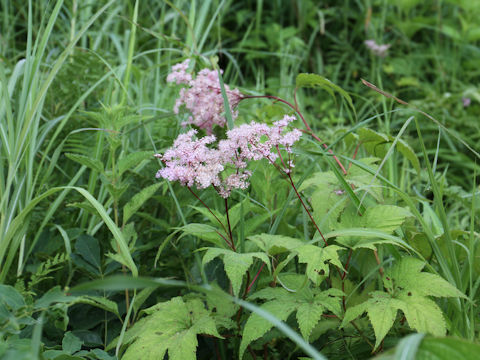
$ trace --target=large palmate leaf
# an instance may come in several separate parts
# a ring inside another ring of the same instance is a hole
[[[385,272],[383,281],[386,292],[376,291],[370,293],[371,298],[360,304],[347,309],[341,326],[343,326],[366,312],[373,327],[376,338],[375,349],[379,346],[381,342],[393,325],[398,311],[401,310],[404,314],[409,326],[418,332],[431,334],[437,336],[443,336],[446,332],[446,324],[441,310],[436,303],[426,296],[447,297],[465,297],[459,290],[438,275],[421,272],[425,265],[423,261],[410,257],[404,257],[396,264]]]
[[[221,338],[216,328],[215,322],[209,311],[205,309],[203,302],[197,298],[184,302],[181,297],[176,297],[167,302],[159,304],[145,311],[147,316],[138,321],[133,327],[126,332],[124,342],[129,345],[122,359],[127,360],[140,358],[147,360],[163,359],[167,351],[169,360],[196,360],[197,334],[205,334]]]
[[[232,284],[233,293],[238,296],[241,288],[243,277],[253,262],[253,258],[255,257],[263,261],[267,266],[270,271],[270,262],[267,255],[264,253],[257,252],[253,253],[239,253],[228,249],[212,248],[205,248],[207,249],[202,262],[204,265],[220,255],[223,259],[225,271]]]
[[[301,333],[305,340],[308,340],[313,329],[321,319],[324,313],[329,312],[339,316],[341,312],[341,299],[343,292],[337,289],[330,289],[323,292],[317,288],[304,287],[295,292],[290,292],[282,288],[266,288],[259,291],[252,295],[249,299],[263,299],[267,300],[260,308],[267,311],[284,322],[293,312],[296,312],[296,318]],[[274,326],[270,322],[256,314],[252,314],[248,319],[243,330],[242,341],[240,347],[240,358],[242,358],[244,351],[251,342],[258,339],[268,332]],[[295,276],[298,284],[303,282],[303,276],[296,275],[284,278],[286,282],[293,287],[292,281]]]

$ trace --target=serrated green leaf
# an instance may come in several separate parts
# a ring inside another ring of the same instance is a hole
[[[308,341],[310,335],[313,329],[320,320],[325,310],[324,306],[320,303],[303,303],[297,307],[296,317],[298,322],[300,331],[304,339]]]
[[[296,88],[307,87],[319,87],[327,91],[335,100],[334,91],[339,93],[343,97],[344,97],[355,115],[356,111],[350,96],[347,92],[337,85],[333,83],[329,80],[317,74],[305,73],[301,73],[297,75],[296,82]]]
[[[104,168],[103,164],[100,160],[82,155],[78,154],[69,153],[65,153],[66,157],[82,165],[84,165],[91,169],[100,173],[104,173]]]
[[[314,301],[321,303],[324,307],[335,315],[340,316],[343,310],[340,303],[339,298],[346,296],[344,292],[338,289],[332,288],[327,290],[320,292],[314,296]]]
[[[414,248],[413,248],[397,236],[390,235],[381,231],[361,228],[346,228],[328,233],[324,235],[326,239],[335,238],[338,243],[353,249],[364,248],[375,249],[374,244],[385,244],[387,243],[402,247],[415,253],[417,253]]]
[[[410,327],[418,332],[431,334],[435,336],[444,336],[446,333],[446,324],[441,310],[435,302],[425,297],[413,295],[410,296],[403,294],[398,298],[405,304],[401,308],[405,316]]]
[[[214,209],[210,209],[210,212],[207,208],[194,206],[189,206],[194,209],[203,215],[210,220],[210,222],[216,226],[221,226],[218,221],[217,218],[224,224],[226,223],[226,217],[216,210]]]
[[[340,327],[344,327],[348,324],[353,320],[354,320],[363,314],[366,310],[368,305],[368,301],[366,301],[362,303],[348,308],[346,311],[344,316]]]
[[[414,295],[421,296],[452,297],[458,297],[467,298],[459,290],[438,275],[422,272],[421,271],[425,265],[425,262],[415,258],[409,257],[404,257],[391,268],[386,271],[386,277],[394,279],[394,285],[399,293],[403,294],[410,293]]]
[[[425,296],[439,296],[466,297],[461,292],[437,275],[421,272],[425,264],[423,261],[410,257],[403,257],[393,266],[385,271],[383,279],[384,286],[388,292],[375,291],[370,294],[371,298],[361,304],[347,309],[342,323],[343,327],[349,322],[356,318],[366,311],[373,326],[376,338],[375,349],[379,345],[393,324],[398,310],[403,312],[410,327],[419,332],[442,336],[446,334],[446,324],[441,310],[435,302]]]
[[[339,259],[338,251],[344,249],[333,244],[323,248],[309,244],[308,245],[304,245],[294,250],[298,255],[299,262],[307,264],[306,274],[311,281],[317,285],[329,274],[329,267],[328,262],[342,269],[343,267]]]
[[[260,338],[272,328],[274,324],[253,312],[248,319],[244,327],[239,352],[240,353],[239,357],[241,360],[247,347],[251,342]],[[263,310],[266,311],[280,320],[284,322],[295,309],[294,304],[277,301],[270,301],[259,307]]]
[[[334,229],[340,214],[344,209],[347,203],[348,196],[344,192],[337,178],[332,171],[315,173],[312,177],[305,180],[302,184],[300,188],[302,190],[313,188],[314,190],[311,196],[310,202],[313,210],[313,216],[316,222],[322,230],[325,226],[330,230]]]
[[[357,189],[361,189],[371,195],[378,202],[383,202],[383,192],[382,185],[379,180],[375,175],[378,170],[378,166],[376,163],[381,159],[374,157],[376,158],[363,158],[357,161],[357,163],[352,163],[354,165],[350,168],[346,178],[346,180],[351,187],[352,185]],[[365,170],[368,168],[370,171]],[[362,164],[361,166],[356,164]]]
[[[151,151],[141,151],[137,152],[131,153],[124,157],[119,160],[117,164],[117,168],[118,176],[120,176],[126,171],[132,168],[146,160],[153,158],[153,155]]]
[[[226,248],[226,243],[220,234],[227,239],[227,236],[219,230],[211,226],[206,224],[191,223],[177,229],[181,230],[184,233],[178,238],[181,238],[186,235],[190,235],[195,236],[201,239],[212,243],[222,248]]]
[[[107,183],[106,186],[107,189],[114,199],[120,199],[123,194],[129,188],[129,184],[125,183],[124,184],[120,183],[120,184]]]
[[[238,296],[241,288],[243,277],[253,262],[253,258],[255,257],[263,261],[267,266],[270,271],[270,262],[266,254],[258,252],[254,253],[239,253],[226,249],[212,248],[208,248],[203,258],[202,263],[204,265],[214,259],[216,257],[223,256],[224,268],[227,275],[232,284],[232,288],[234,295]]]
[[[214,319],[218,329],[224,328],[225,329],[232,329],[238,325],[231,318],[238,312],[239,306],[234,303],[230,299],[220,292],[210,292],[206,294],[206,299],[209,310],[213,313],[211,315]]]
[[[153,196],[153,195],[158,189],[162,184],[160,183],[155,183],[143,189],[138,193],[132,197],[128,203],[124,206],[123,211],[123,224],[126,224],[130,217],[135,214],[135,213],[147,200]]]
[[[174,360],[196,360],[197,334],[206,334],[221,338],[217,331],[214,320],[204,306],[203,302],[199,299],[195,299],[184,302],[181,297],[176,297],[167,302],[159,304],[145,311],[148,315],[140,320],[130,329],[126,332],[124,340],[129,345],[122,359],[126,360],[135,359],[141,354],[142,359],[149,360],[163,359],[167,351],[169,359]]]
[[[118,304],[115,302],[103,297],[95,296],[84,295],[76,298],[73,302],[74,303],[81,303],[90,305],[111,312],[116,315],[120,318],[120,315],[118,309]]]
[[[298,239],[293,238],[281,235],[263,234],[258,234],[260,235],[249,236],[248,239],[256,244],[260,249],[264,251],[270,255],[276,255],[285,252],[289,251],[298,247],[304,245],[304,242]]]
[[[280,287],[268,287],[257,291],[249,296],[249,300],[261,299],[268,300],[283,300],[287,301],[290,297],[288,292],[284,289]]]
[[[341,325],[342,328],[347,324],[361,315],[365,312],[367,312],[370,321],[374,330],[376,340],[375,349],[379,346],[386,335],[393,325],[398,311],[402,306],[401,301],[391,297],[388,293],[377,291],[371,293],[372,298],[363,303],[350,308],[345,313],[345,315]]]
[[[412,215],[408,209],[396,206],[390,205],[378,205],[371,207],[367,208],[365,212],[361,218],[363,223],[363,226],[367,228],[377,229],[383,231],[387,233],[391,233],[395,230],[404,222],[407,217]]]
[[[268,287],[256,292],[249,297],[249,300],[260,299],[265,299],[269,301],[260,307],[267,307],[273,309],[272,311],[276,311],[277,305],[286,309],[291,312],[296,311],[296,316],[300,331],[305,340],[307,341],[313,329],[321,319],[326,310],[332,311],[335,315],[340,315],[341,311],[341,297],[344,293],[336,289],[330,289],[323,292],[316,288],[303,287],[300,291],[291,292],[279,287],[273,288]],[[265,328],[262,328],[257,338],[261,336],[273,326],[265,323]],[[286,281],[289,286],[296,287],[291,283],[287,275]],[[298,280],[302,281],[303,276],[296,276],[298,279],[293,281],[298,284]],[[258,318],[254,318],[253,322],[260,321]],[[286,320],[287,316],[281,320]]]
[[[367,314],[374,330],[376,340],[375,345],[376,350],[393,325],[399,308],[400,308],[400,303],[397,299],[391,298],[388,294],[381,292],[373,292],[373,298],[368,300]]]

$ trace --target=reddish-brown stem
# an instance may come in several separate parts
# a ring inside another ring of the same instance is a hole
[[[247,348],[250,354],[254,360],[258,359],[257,358],[255,354],[249,344]]]
[[[345,281],[344,281],[346,277],[349,265],[353,251],[354,250],[350,249],[348,257],[344,268],[346,269],[341,277],[342,283],[342,292],[345,292]],[[342,296],[342,303],[344,311],[346,311],[346,297],[344,296]]]
[[[265,263],[262,263],[262,264],[259,270],[251,282],[248,286],[245,293],[248,294],[252,287],[256,281],[257,279],[264,267]]]
[[[347,274],[348,269],[350,260],[351,260],[351,258],[353,251],[354,250],[350,249],[346,264],[345,265],[345,270],[342,276],[342,280],[344,280]]]
[[[190,192],[194,195],[196,199],[200,201],[202,204],[213,216],[219,223],[222,227],[224,229],[225,233],[229,233],[228,232],[224,225],[212,211],[205,203],[204,201],[200,199],[190,187],[187,187]],[[231,244],[222,234],[221,235],[218,231],[217,233],[226,241],[230,248],[234,249],[233,241]]]
[[[218,339],[215,338],[214,341],[215,352],[216,354],[217,360],[221,360],[222,359],[220,353],[218,346]]]
[[[354,161],[356,157],[360,146],[361,144],[361,142],[359,142],[356,147],[352,158]],[[352,164],[352,162],[350,162],[348,167],[348,171],[351,168]]]
[[[328,246],[328,244],[325,238],[320,230],[317,225],[314,219],[297,190],[290,173],[287,173],[287,177],[288,177],[293,188],[295,192],[303,207],[307,213],[314,226],[321,236],[325,244],[325,246]]]
[[[316,140],[321,143],[324,148],[329,150],[327,151],[332,154],[335,160],[341,169],[344,175],[347,175],[347,172],[345,168],[338,158],[336,157],[331,149],[328,149],[328,147],[313,131],[306,121],[302,114],[298,109],[298,104],[294,105],[287,101],[280,98],[276,96],[270,95],[259,95],[257,96],[244,96],[239,100],[258,98],[267,98],[276,100],[285,104],[294,110],[298,114],[307,130],[306,134],[307,133],[313,137]],[[295,98],[295,104],[296,102],[296,96]]]
[[[229,216],[228,201],[226,197],[224,200],[225,204],[225,208],[227,220],[228,228],[228,232],[233,249],[236,253],[236,249],[233,238],[231,227]]]
[[[284,161],[280,151],[279,148],[278,144],[276,147],[276,149],[282,164],[283,165],[285,170],[283,171],[287,172],[288,170],[287,166]]]

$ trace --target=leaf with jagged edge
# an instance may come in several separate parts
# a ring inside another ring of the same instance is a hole
[[[301,246],[305,244],[304,242],[298,239],[289,237],[288,236],[267,234],[260,234],[258,235],[249,236],[248,239],[256,244],[256,246],[270,255],[275,255],[286,252]]]
[[[398,297],[404,304],[401,309],[405,315],[407,321],[410,327],[420,333],[428,333],[437,336],[446,336],[446,323],[442,312],[438,305],[434,301],[422,296],[408,295],[403,294]]]
[[[300,331],[305,340],[308,340],[313,329],[321,319],[323,314],[328,310],[338,317],[342,313],[340,299],[344,294],[340,290],[334,289],[330,289],[314,296],[313,300],[304,302],[297,306],[296,318],[299,325]]]
[[[176,228],[175,229],[183,232],[179,237],[179,239],[185,236],[190,235],[194,236],[206,241],[214,244],[219,247],[224,248],[227,246],[224,238],[228,237],[221,231],[217,229],[212,226],[205,224],[194,223],[190,223],[182,227]]]
[[[368,192],[369,194],[379,202],[383,202],[383,190],[382,185],[379,180],[374,174],[377,172],[379,166],[375,164],[381,159],[377,158],[363,158],[358,160],[358,162],[363,164],[363,166],[370,169],[373,173],[373,174],[354,163],[352,163],[352,166],[349,170],[347,175],[345,179],[349,185],[353,186],[357,189],[361,189]]]
[[[255,257],[263,261],[271,271],[270,262],[267,255],[264,253],[257,252],[253,253],[238,253],[232,250],[215,248],[203,248],[207,250],[203,258],[202,263],[204,265],[212,260],[216,257],[223,256],[224,268],[226,273],[232,284],[232,288],[234,295],[238,296],[241,288],[243,277],[253,262],[253,258]]]
[[[412,216],[411,212],[408,209],[392,205],[377,205],[372,207],[368,207],[362,217],[359,217],[363,223],[363,227],[368,228],[376,229],[390,234],[391,233],[403,224],[407,217]]]
[[[446,335],[446,326],[442,311],[435,302],[425,296],[452,297],[460,297],[467,298],[459,290],[436,274],[421,272],[426,262],[410,257],[404,257],[391,268],[386,270],[383,279],[383,283],[388,292],[377,291],[370,293],[371,298],[360,304],[347,309],[342,323],[342,327],[367,311],[367,313],[374,329],[376,340],[375,349],[379,345],[393,324],[398,310],[404,313],[409,326],[414,330],[439,336]]]
[[[117,166],[117,175],[120,176],[126,171],[131,169],[139,165],[143,162],[149,159],[153,158],[153,153],[150,151],[137,151],[139,152],[134,152],[127,155],[119,160]]]
[[[293,250],[298,254],[298,262],[307,264],[306,270],[306,274],[311,281],[317,285],[319,285],[321,281],[327,277],[329,273],[329,267],[328,263],[335,265],[340,269],[344,268],[339,258],[338,251],[345,249],[336,245],[330,245],[323,248],[312,244],[307,244]]]
[[[205,298],[207,305],[208,309],[211,311],[211,315],[214,319],[218,329],[231,329],[237,326],[236,322],[232,320],[232,317],[238,312],[239,306],[233,302],[220,291],[213,291],[205,294]],[[219,290],[220,288],[215,284],[210,285],[215,289]]]
[[[264,335],[273,327],[272,323],[253,312],[248,319],[244,327],[239,352],[239,359],[242,359],[244,353],[247,347],[252,341],[256,340]],[[294,303],[292,303],[275,300],[266,303],[260,306],[262,310],[266,311],[281,321],[285,321],[295,309]]]
[[[299,189],[299,191],[307,190],[313,188],[310,201],[313,210],[312,214],[316,222],[321,229],[326,226],[330,230],[334,229],[337,219],[347,203],[347,196],[344,194],[337,178],[333,172],[328,171],[326,172],[319,172],[304,181]]]
[[[122,358],[123,360],[138,359],[140,353],[143,360],[150,360],[163,359],[167,351],[170,360],[196,360],[197,334],[206,334],[222,338],[218,333],[214,320],[204,306],[203,302],[199,299],[195,299],[184,302],[181,297],[176,297],[168,301],[157,305],[145,311],[148,315],[135,323],[125,334],[124,343],[129,344]]]
[[[90,157],[83,155],[71,153],[66,153],[65,156],[70,159],[76,162],[86,166],[95,171],[102,173],[104,172],[104,167],[103,163],[99,160],[95,158]]]
[[[431,273],[421,272],[425,265],[425,262],[412,257],[404,257],[396,264],[386,271],[386,275],[384,278],[384,284],[389,278],[393,279],[394,290],[399,294],[406,294],[410,293],[414,295],[423,296],[448,297],[459,297],[466,298],[466,296],[454,286],[439,276]]]
[[[343,327],[347,324],[361,315],[366,311],[374,330],[376,340],[375,347],[376,350],[393,325],[398,311],[402,306],[401,301],[393,298],[387,293],[379,291],[376,291],[369,294],[373,297],[363,303],[347,309],[342,322],[341,327]]]
[[[313,329],[321,319],[323,314],[328,311],[338,316],[341,314],[341,297],[345,294],[337,289],[330,289],[323,292],[317,288],[311,288],[307,286],[302,287],[303,276],[293,275],[290,276],[286,275],[285,282],[292,288],[300,288],[295,292],[290,292],[280,287],[274,288],[266,288],[258,291],[250,296],[248,300],[261,299],[268,300],[260,308],[269,312],[273,315],[284,321],[289,317],[291,313],[296,312],[296,316],[300,331],[302,335],[307,341]],[[251,314],[244,327],[242,340],[240,348],[240,360],[247,346],[253,341],[258,339],[268,332],[273,326],[269,321],[256,314]]]
[[[412,214],[406,209],[401,207],[390,205],[376,205],[367,208],[363,216],[359,216],[355,209],[351,208],[347,208],[342,215],[341,219],[337,226],[337,229],[346,229],[348,233],[353,229],[359,229],[360,232],[363,229],[372,231],[367,238],[363,237],[359,234],[343,235],[339,233],[336,237],[336,242],[353,249],[362,248],[366,248],[376,250],[376,244],[384,244],[388,243],[398,246],[406,245],[402,240],[396,241],[394,237],[388,235],[401,226],[408,216]],[[379,238],[370,236],[375,232],[379,232]]]

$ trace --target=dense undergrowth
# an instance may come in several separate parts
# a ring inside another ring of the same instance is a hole
[[[0,358],[5,359],[355,359],[476,359],[478,355],[480,266],[478,183],[480,92],[479,6],[473,1],[217,1],[0,1]]]

